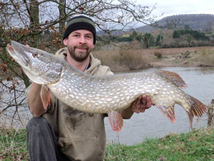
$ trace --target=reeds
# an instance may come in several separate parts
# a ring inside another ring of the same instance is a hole
[[[139,48],[139,44],[137,43],[126,43],[128,44],[124,44],[113,50],[97,50],[93,52],[94,56],[101,60],[102,64],[110,67],[112,71],[122,71],[137,70],[141,69],[146,68],[149,66],[149,60],[148,58],[143,56],[143,50]]]

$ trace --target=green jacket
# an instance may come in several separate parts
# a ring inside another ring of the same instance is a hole
[[[58,140],[58,144],[61,148],[62,153],[64,153],[68,158],[72,160],[91,161],[98,161],[103,160],[105,153],[105,149],[106,139],[104,123],[104,114],[94,114],[82,112],[74,109],[66,105],[52,95],[51,98],[51,104],[48,108],[47,112],[43,115],[53,127]],[[85,72],[89,74],[100,76],[105,75],[111,75],[113,74],[108,67],[102,66],[100,60],[94,58],[91,53],[90,66]],[[65,60],[66,48],[64,48],[59,50],[56,54],[56,56],[60,57]]]

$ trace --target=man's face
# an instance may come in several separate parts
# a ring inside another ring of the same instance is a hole
[[[85,60],[87,58],[94,47],[93,40],[93,33],[90,31],[83,29],[79,29],[81,30],[76,30],[72,32],[69,34],[68,38],[65,38],[64,41],[63,40],[65,46],[67,46],[68,50],[68,54],[75,60],[79,62],[81,62]]]

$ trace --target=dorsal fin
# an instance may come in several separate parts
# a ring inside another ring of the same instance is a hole
[[[168,71],[155,71],[155,73],[170,80],[178,87],[182,88],[186,88],[187,86],[183,79],[176,73]]]

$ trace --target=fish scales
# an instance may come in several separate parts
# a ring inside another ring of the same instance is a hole
[[[183,92],[180,88],[185,88],[186,84],[177,73],[166,71],[158,71],[151,73],[141,72],[137,73],[121,74],[109,76],[92,76],[79,71],[63,60],[53,55],[41,50],[25,46],[14,41],[11,41],[11,45],[7,44],[7,51],[20,66],[22,67],[26,74],[33,82],[46,85],[56,97],[69,106],[81,111],[92,113],[107,113],[111,111],[119,111],[129,107],[134,100],[143,94],[149,96],[153,104],[155,104],[160,110],[170,121],[175,122],[174,109],[174,103],[178,104],[183,107],[187,114],[192,128],[192,120],[194,116],[202,116],[202,114],[206,112],[206,106],[195,98]]]
[[[69,74],[73,71],[67,70],[61,70],[63,71],[61,79],[59,82],[53,84],[47,85],[50,88],[54,95],[58,95],[57,97],[64,102],[66,102],[70,99],[76,99],[74,106],[78,106],[78,109],[86,112],[99,113],[106,113],[113,110],[121,110],[127,107],[138,97],[143,93],[148,93],[148,95],[152,95],[156,92],[154,84],[152,87],[152,80],[156,80],[154,78],[159,76],[154,73],[149,74],[147,73],[142,73],[140,77],[139,74],[131,74],[124,80],[123,75],[118,75],[116,82],[111,80],[116,77],[112,76],[104,77],[93,77],[89,75],[85,75],[88,82],[82,83],[85,77],[70,77]],[[93,106],[93,110],[88,108],[87,106],[82,106],[85,100],[79,98],[87,98],[88,104],[94,104],[97,100],[101,100],[97,104]],[[132,78],[137,75],[134,82],[133,82]],[[65,92],[65,89],[62,87],[66,87],[68,92]],[[148,75],[150,78],[152,79],[148,79]],[[150,88],[147,88],[149,84]],[[129,92],[123,92],[127,90]]]
[[[71,78],[66,80],[73,80],[71,81],[65,82],[67,81],[61,81],[56,84],[47,87],[49,87],[53,91],[57,91],[59,97],[62,99],[66,96],[62,95],[62,98],[59,93],[60,93],[64,92],[62,91],[57,90],[58,86],[63,86],[68,85],[66,86],[70,88],[68,93],[71,93],[71,91],[79,91],[76,93],[76,97],[78,100],[74,101],[76,102],[76,106],[80,107],[84,100],[79,99],[80,96],[81,97],[87,98],[89,103],[93,103],[95,99],[95,98],[101,100],[100,104],[95,105],[93,111],[87,111],[88,109],[86,105],[82,107],[84,111],[88,112],[92,112],[96,113],[100,111],[106,113],[112,110],[120,110],[121,110],[127,107],[122,104],[122,102],[126,101],[127,106],[128,106],[139,96],[143,93],[147,93],[151,95],[153,95],[156,90],[154,84],[152,87],[152,82],[155,78],[155,74],[149,75],[149,77],[152,79],[148,79],[148,74],[149,73],[142,73],[141,78],[139,75],[136,77],[134,83],[132,79],[132,78],[136,76],[136,74],[132,74],[123,81],[121,81],[125,79],[120,76],[119,77],[118,76],[116,81],[112,81],[112,76],[106,77],[105,78],[101,77],[92,77],[89,79],[87,79],[87,84],[83,84],[81,83],[84,78],[75,80],[75,78]],[[67,70],[67,73],[63,73],[64,76],[67,77],[71,71]],[[117,101],[113,101],[115,100],[114,98],[116,92],[119,97],[117,97]],[[109,106],[109,108],[105,107],[107,103]],[[109,84],[107,88],[105,84]],[[148,88],[148,84],[150,84],[150,88]],[[68,99],[70,99],[68,94],[67,100]],[[160,83],[156,84],[160,86]],[[124,91],[128,91],[129,92],[124,92]],[[119,109],[118,108],[121,106],[121,108]],[[60,80],[63,80],[63,76],[62,79]]]

